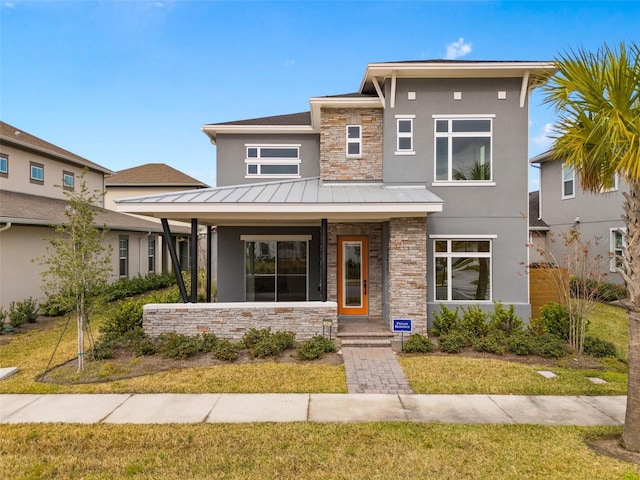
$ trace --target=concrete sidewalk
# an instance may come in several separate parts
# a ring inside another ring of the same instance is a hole
[[[626,396],[527,396],[493,395],[317,394],[225,394],[0,394],[0,423],[105,423],[122,424],[279,422],[362,422],[385,421],[434,422],[466,424],[521,424],[593,426],[600,425],[623,425],[626,403]]]

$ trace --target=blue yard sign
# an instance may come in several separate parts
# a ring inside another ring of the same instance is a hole
[[[411,332],[412,330],[412,320],[408,319],[393,319],[393,332]]]

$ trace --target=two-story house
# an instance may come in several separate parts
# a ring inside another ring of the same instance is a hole
[[[105,176],[113,173],[108,169],[4,122],[0,122],[0,305],[6,310],[12,302],[21,301],[29,297],[43,301],[41,273],[44,269],[36,259],[46,256],[48,243],[45,239],[54,235],[53,227],[67,221],[65,214],[68,203],[64,192],[76,189],[82,175],[89,191],[105,192]],[[112,249],[113,280],[159,271],[160,259],[156,246],[162,228],[156,223],[106,209],[102,196],[94,214],[95,224],[108,227],[107,241]]]
[[[145,307],[145,328],[152,333],[164,332],[161,319],[185,313],[179,323],[185,332],[206,329],[228,336],[241,336],[243,329],[254,325],[294,330],[302,337],[318,334],[324,324],[339,324],[363,317],[390,325],[393,319],[411,319],[414,332],[426,333],[429,318],[445,304],[451,307],[477,305],[492,310],[494,300],[515,306],[518,315],[529,318],[527,229],[528,110],[529,94],[554,67],[548,62],[477,62],[442,60],[369,64],[357,93],[311,98],[308,112],[205,125],[202,130],[217,145],[217,187],[198,191],[120,200],[118,210],[177,220],[193,220],[218,227],[218,305],[188,306],[171,310],[158,306]],[[227,311],[219,316],[210,312],[218,309]]]
[[[572,229],[577,229],[583,242],[589,243],[592,273],[598,276],[600,280],[615,283],[622,283],[622,277],[615,271],[620,265],[623,252],[623,241],[624,223],[622,218],[624,197],[623,193],[627,188],[625,181],[616,175],[612,180],[612,188],[597,193],[585,192],[580,186],[580,180],[573,168],[551,157],[551,150],[531,158],[530,163],[540,168],[539,213],[538,218],[548,225],[548,229],[535,232],[545,256],[537,261],[562,262],[564,253],[562,234]]]

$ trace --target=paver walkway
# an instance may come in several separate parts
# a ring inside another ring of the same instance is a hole
[[[343,347],[342,351],[347,383],[348,393],[395,394],[414,394],[406,377],[391,348],[387,347]]]

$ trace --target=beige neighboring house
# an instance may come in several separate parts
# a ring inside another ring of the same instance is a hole
[[[115,172],[105,178],[105,207],[111,210],[116,210],[115,201],[125,198],[138,197],[206,188],[210,186],[168,165],[161,163],[149,163]],[[170,221],[173,243],[182,269],[187,269],[190,254],[189,250],[190,246],[189,238],[182,233],[190,231],[190,225],[186,223]],[[161,268],[163,272],[172,271],[170,256],[162,237],[158,241],[157,248],[160,256]],[[149,217],[139,216],[141,218],[155,222],[160,226],[160,220]]]
[[[111,174],[110,170],[4,122],[0,122],[0,305],[6,309],[14,301],[21,301],[29,297],[43,301],[41,274],[44,268],[34,259],[44,256],[49,242],[43,239],[53,234],[52,226],[64,222],[67,203],[63,190],[73,190],[86,168],[85,181],[89,190],[105,191],[105,177]],[[107,240],[112,249],[113,280],[160,271],[161,261],[158,251],[158,242],[163,230],[158,223],[107,209],[103,203],[95,207],[95,218],[97,225],[106,225],[109,230]]]

